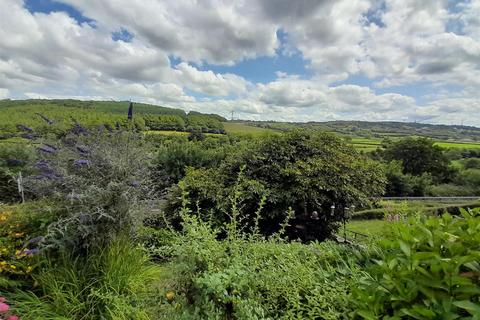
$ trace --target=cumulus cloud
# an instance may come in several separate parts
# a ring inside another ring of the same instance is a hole
[[[190,89],[190,90],[209,95],[220,96],[227,96],[231,94],[241,94],[245,92],[248,84],[246,80],[241,77],[234,74],[216,74],[211,71],[201,71],[194,67],[184,62],[182,62],[175,67],[174,73],[177,81]]]
[[[62,97],[110,99],[128,99],[226,115],[233,111],[244,118],[305,121],[343,119],[448,122],[466,118],[479,126],[480,50],[480,0],[454,2],[445,0],[300,0],[296,1],[280,0],[208,0],[200,2],[189,0],[162,1],[158,0],[131,1],[123,0],[58,0],[74,7],[95,23],[79,22],[64,12],[30,13],[21,0],[1,0],[0,9],[0,97]],[[301,57],[311,75],[292,75],[277,69],[276,79],[258,84],[236,68],[246,61],[260,57],[283,58],[293,53]],[[408,94],[396,89],[417,84],[425,86],[424,90]],[[120,30],[129,37],[113,37]],[[358,78],[365,80],[355,83]]]

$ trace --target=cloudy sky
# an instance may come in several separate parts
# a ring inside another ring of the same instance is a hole
[[[191,110],[229,115],[234,111],[235,117],[246,119],[301,121],[320,121],[340,119],[414,121],[433,123],[480,125],[480,0],[451,1],[446,0],[160,0],[0,0],[0,98],[60,98],[134,100]]]

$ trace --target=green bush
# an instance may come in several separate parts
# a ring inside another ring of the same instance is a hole
[[[229,231],[226,240],[217,240],[219,230],[213,230],[211,226],[193,216],[189,216],[184,223],[184,234],[180,237],[175,247],[176,257],[173,261],[176,287],[172,289],[178,294],[179,313],[186,319],[349,319],[353,309],[350,296],[351,281],[359,276],[360,268],[357,264],[359,253],[354,249],[327,242],[322,244],[314,243],[306,245],[297,242],[287,243],[281,241],[276,237],[266,240],[256,236],[245,236],[231,225],[226,227]]]
[[[330,134],[299,130],[286,133],[279,136],[272,136],[236,144],[234,152],[229,153],[218,167],[208,168],[189,169],[182,181],[189,194],[192,211],[196,211],[196,207],[203,209],[220,225],[229,219],[226,213],[232,205],[232,198],[236,192],[240,192],[240,209],[243,215],[243,223],[246,229],[251,229],[257,204],[265,197],[265,203],[260,224],[262,233],[267,235],[276,232],[281,222],[284,221],[290,206],[296,214],[287,233],[291,239],[301,239],[305,241],[325,239],[331,235],[342,216],[341,212],[347,205],[368,203],[370,198],[383,194],[385,182],[383,168],[376,163],[362,156],[340,139]],[[170,203],[172,208],[179,208],[178,194],[171,198],[178,203]],[[331,215],[331,204],[337,205],[337,210]],[[314,212],[322,223],[310,218]]]
[[[201,168],[210,168],[219,166],[221,162],[226,156],[226,147],[214,145],[210,146],[205,142],[190,142],[175,142],[165,143],[157,149],[157,155],[154,161],[156,168],[155,174],[157,178],[156,184],[167,186],[176,183],[185,176],[186,167]]]
[[[461,216],[456,217],[446,214],[441,217],[430,218],[420,217],[411,220],[406,224],[397,224],[396,239],[380,242],[380,253],[375,263],[367,269],[367,274],[360,279],[352,301],[356,302],[358,308],[357,317],[367,319],[477,319],[480,312],[480,210],[470,211],[462,210]]]
[[[457,180],[457,184],[464,186],[480,189],[480,169],[465,169],[467,170],[462,170],[458,175]]]
[[[464,167],[467,169],[480,169],[480,158],[472,158],[464,160]]]
[[[104,247],[119,234],[132,234],[143,221],[142,199],[148,199],[151,191],[150,174],[150,159],[149,150],[142,135],[121,131],[107,133],[100,131],[93,131],[83,135],[70,135],[54,143],[44,144],[39,147],[39,160],[35,165],[36,174],[27,179],[26,185],[36,197],[49,199],[59,208],[61,213],[53,223],[49,225],[46,244],[58,248],[68,248],[80,254],[86,254],[91,247]]]
[[[398,161],[394,160],[387,164],[386,169],[387,184],[385,192],[385,196],[395,196],[399,197],[414,196],[425,196],[427,186],[431,184],[431,178],[429,174],[423,174],[419,176],[415,176],[410,174],[404,174],[402,171],[402,163]]]
[[[475,189],[471,187],[451,184],[440,184],[438,185],[432,185],[427,188],[427,195],[440,197],[459,196],[474,196],[478,194]]]

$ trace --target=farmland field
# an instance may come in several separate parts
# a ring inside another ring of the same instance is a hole
[[[240,134],[261,135],[270,133],[279,132],[277,131],[258,127],[249,125],[244,123],[226,122],[223,123],[226,133]]]

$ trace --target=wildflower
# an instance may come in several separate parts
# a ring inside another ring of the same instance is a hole
[[[55,153],[57,150],[58,149],[50,145],[45,144],[40,147],[39,148],[40,151],[47,153]]]
[[[49,180],[58,180],[59,176],[58,176],[53,173],[44,172],[39,176],[40,180],[41,178],[45,178]]]
[[[33,132],[33,129],[32,129],[27,126],[20,124],[16,126],[17,128],[18,129],[22,131]]]
[[[30,134],[22,134],[21,137],[29,140],[33,140],[35,137],[34,135]]]
[[[166,293],[166,297],[169,302],[172,302],[173,301],[175,297],[175,293],[172,291],[170,291]]]
[[[39,113],[34,113],[39,116],[46,122],[50,125],[54,124],[52,123],[54,122],[43,115]]]
[[[38,253],[39,251],[40,250],[35,248],[33,249],[28,249],[24,251],[24,254],[27,255],[33,255]]]
[[[2,313],[6,313],[8,312],[10,307],[9,306],[9,305],[3,302],[1,302],[0,305],[0,314]]]
[[[6,298],[1,296],[0,297],[0,303],[4,303],[6,300]]]
[[[19,320],[19,317],[15,315],[12,315],[8,317],[7,320]]]
[[[44,240],[44,237],[40,236],[33,238],[28,241],[29,244],[32,244],[40,242]]]
[[[131,186],[135,188],[139,187],[140,186],[140,182],[138,181],[133,181],[132,183],[131,181]]]
[[[74,162],[74,166],[79,167],[81,167],[90,166],[90,162],[89,160],[81,159],[79,160],[75,160]]]
[[[35,166],[37,169],[44,170],[51,170],[47,161],[45,160],[40,160],[36,162]]]
[[[87,134],[88,132],[85,128],[80,125],[81,124],[76,123],[72,129],[71,128],[71,133],[72,133],[76,135]]]
[[[88,155],[90,153],[89,149],[83,146],[77,146],[76,148],[82,156],[83,155]]]

